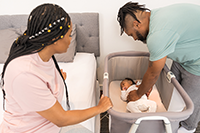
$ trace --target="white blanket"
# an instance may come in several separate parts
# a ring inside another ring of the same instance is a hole
[[[156,112],[157,105],[155,101],[149,100],[146,95],[145,93],[141,98],[136,101],[131,101],[127,103],[127,110],[131,112]],[[121,98],[123,101],[127,101],[127,97],[130,92],[134,90],[136,90],[139,88],[135,86],[137,85],[132,85],[126,90],[121,91]]]
[[[136,101],[132,101],[128,102],[127,107],[126,107],[128,111],[132,112],[130,113],[143,112],[156,112],[157,105],[156,102],[153,101],[148,99],[145,93],[141,98]],[[136,90],[139,88],[135,86],[137,85],[132,85],[126,90],[121,91],[121,99],[126,102],[127,98],[128,95],[131,91]]]

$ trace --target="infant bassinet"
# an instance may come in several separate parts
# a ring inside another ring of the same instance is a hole
[[[182,87],[174,77],[168,75],[173,75],[169,70],[166,64],[160,75],[158,80],[155,85],[157,89],[158,95],[162,104],[157,106],[163,106],[166,110],[161,110],[154,113],[130,113],[126,112],[125,106],[120,105],[119,101],[115,101],[117,96],[113,96],[112,92],[114,91],[109,88],[113,83],[118,82],[122,80],[127,77],[134,79],[142,79],[142,78],[146,71],[148,66],[149,53],[145,52],[128,51],[126,52],[121,52],[109,54],[105,59],[104,77],[103,86],[103,91],[104,95],[110,97],[113,104],[113,108],[108,110],[110,117],[111,122],[110,131],[112,133],[129,133],[129,129],[131,133],[137,132],[135,133],[165,133],[166,130],[169,133],[176,133],[179,126],[179,122],[186,119],[190,116],[193,111],[193,104],[191,100],[187,94]],[[113,90],[119,89],[120,90],[118,86]]]

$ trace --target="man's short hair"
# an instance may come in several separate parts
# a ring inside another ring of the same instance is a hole
[[[140,21],[139,21],[134,13],[135,13],[139,10],[140,11],[146,11],[146,10],[150,11],[151,10],[147,8],[146,9],[144,5],[140,5],[136,2],[137,3],[131,2],[129,2],[127,3],[119,9],[117,20],[119,23],[121,27],[121,35],[123,34],[125,26],[125,18],[127,14],[131,15],[134,19],[140,23]]]

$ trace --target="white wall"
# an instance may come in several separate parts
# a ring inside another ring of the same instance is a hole
[[[48,1],[44,0],[31,0],[33,1],[27,0],[0,0],[0,15],[11,14],[29,14],[32,10],[34,8],[39,5],[43,3],[54,3],[59,5],[64,8],[67,12],[98,12],[100,16],[100,53],[101,55],[99,59],[98,57],[98,65],[99,77],[98,75],[101,84],[102,80],[104,61],[105,56],[112,52],[132,50],[143,51],[148,51],[146,45],[139,42],[134,42],[134,40],[124,34],[124,35],[120,36],[120,28],[118,23],[116,19],[117,17],[118,9],[125,4],[125,3],[131,1],[129,0],[52,0]],[[138,2],[141,4],[145,4],[149,9],[157,8],[176,3],[190,3],[199,4],[200,6],[200,0],[139,0]]]

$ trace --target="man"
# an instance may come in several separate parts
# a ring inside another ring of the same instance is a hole
[[[173,60],[171,71],[175,74],[176,78],[188,94],[192,100],[194,104],[194,112],[187,120],[180,122],[181,128],[179,128],[178,133],[193,133],[195,130],[200,120],[200,96],[199,98],[200,90],[200,25],[200,6],[189,4],[178,4],[169,6],[162,8],[156,9],[151,11],[138,3],[129,2],[119,9],[118,16],[118,21],[121,27],[121,35],[124,31],[128,36],[134,37],[134,40],[139,40],[146,43],[150,53],[149,65],[147,70],[143,78],[142,83],[137,91],[136,90],[129,93],[129,100],[137,100],[153,86],[156,82],[163,67],[164,67],[167,57]]]

